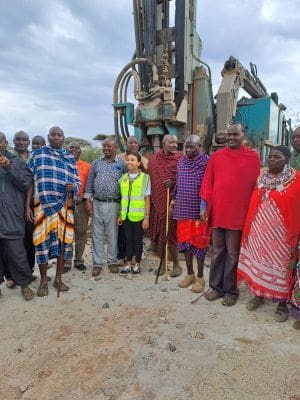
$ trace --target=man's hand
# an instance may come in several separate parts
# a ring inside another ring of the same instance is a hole
[[[200,220],[206,222],[208,221],[207,211],[208,210],[204,209],[200,211]]]
[[[173,185],[173,181],[172,179],[168,179],[163,182],[165,187],[167,188],[171,188]]]
[[[4,156],[0,154],[0,165],[1,167],[5,167],[5,168],[9,166],[11,163],[9,159]]]
[[[122,225],[122,220],[121,216],[118,216],[117,221],[117,225],[120,225],[118,226]]]
[[[67,192],[72,192],[74,188],[74,184],[72,183],[66,183],[66,188]]]
[[[144,221],[143,219],[142,226],[143,230],[147,230],[149,227],[149,217],[145,216]]]
[[[85,203],[87,213],[89,217],[92,217],[93,213],[93,207],[92,200],[90,199],[86,199],[86,205]]]
[[[34,216],[31,208],[29,207],[25,207],[25,209],[24,216],[26,221],[30,222],[34,222]]]
[[[175,203],[175,202],[174,198],[173,201],[172,199],[169,205],[169,215],[171,219],[173,216],[174,207]]]

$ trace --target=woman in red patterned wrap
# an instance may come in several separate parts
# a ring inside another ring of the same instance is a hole
[[[266,298],[278,303],[274,318],[278,322],[283,322],[288,319],[289,311],[286,303],[291,301],[293,308],[293,314],[297,314],[299,295],[295,284],[297,273],[298,249],[300,230],[300,173],[289,166],[290,152],[286,146],[279,146],[271,150],[268,161],[268,168],[263,171],[258,179],[256,187],[252,195],[244,228],[238,268],[238,280],[245,279],[250,290],[254,297],[247,303],[247,309],[253,311],[263,304]]]

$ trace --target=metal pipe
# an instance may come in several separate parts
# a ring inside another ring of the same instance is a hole
[[[132,61],[125,66],[121,71],[118,76],[114,86],[113,95],[113,102],[116,103],[118,102],[118,90],[120,82],[124,75],[128,70],[130,68],[137,64],[148,64],[152,66],[153,78],[153,79],[157,77],[158,75],[157,68],[155,64],[150,60],[146,58],[139,58]]]

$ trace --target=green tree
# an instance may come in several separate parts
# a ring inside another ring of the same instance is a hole
[[[80,157],[80,158],[85,161],[91,163],[96,159],[100,158],[102,155],[102,149],[98,147],[92,146],[83,148],[82,149]]]
[[[115,139],[115,135],[113,134],[98,134],[92,139],[95,140],[100,141],[104,141],[105,139],[110,138]]]
[[[85,147],[90,147],[92,146],[91,142],[85,139],[73,137],[66,137],[64,142],[65,146],[68,146],[70,143],[75,141],[79,143],[80,146],[84,148]]]

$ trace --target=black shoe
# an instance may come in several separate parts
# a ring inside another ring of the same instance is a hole
[[[87,267],[83,264],[78,264],[80,265],[74,265],[75,268],[81,271],[86,271]]]

